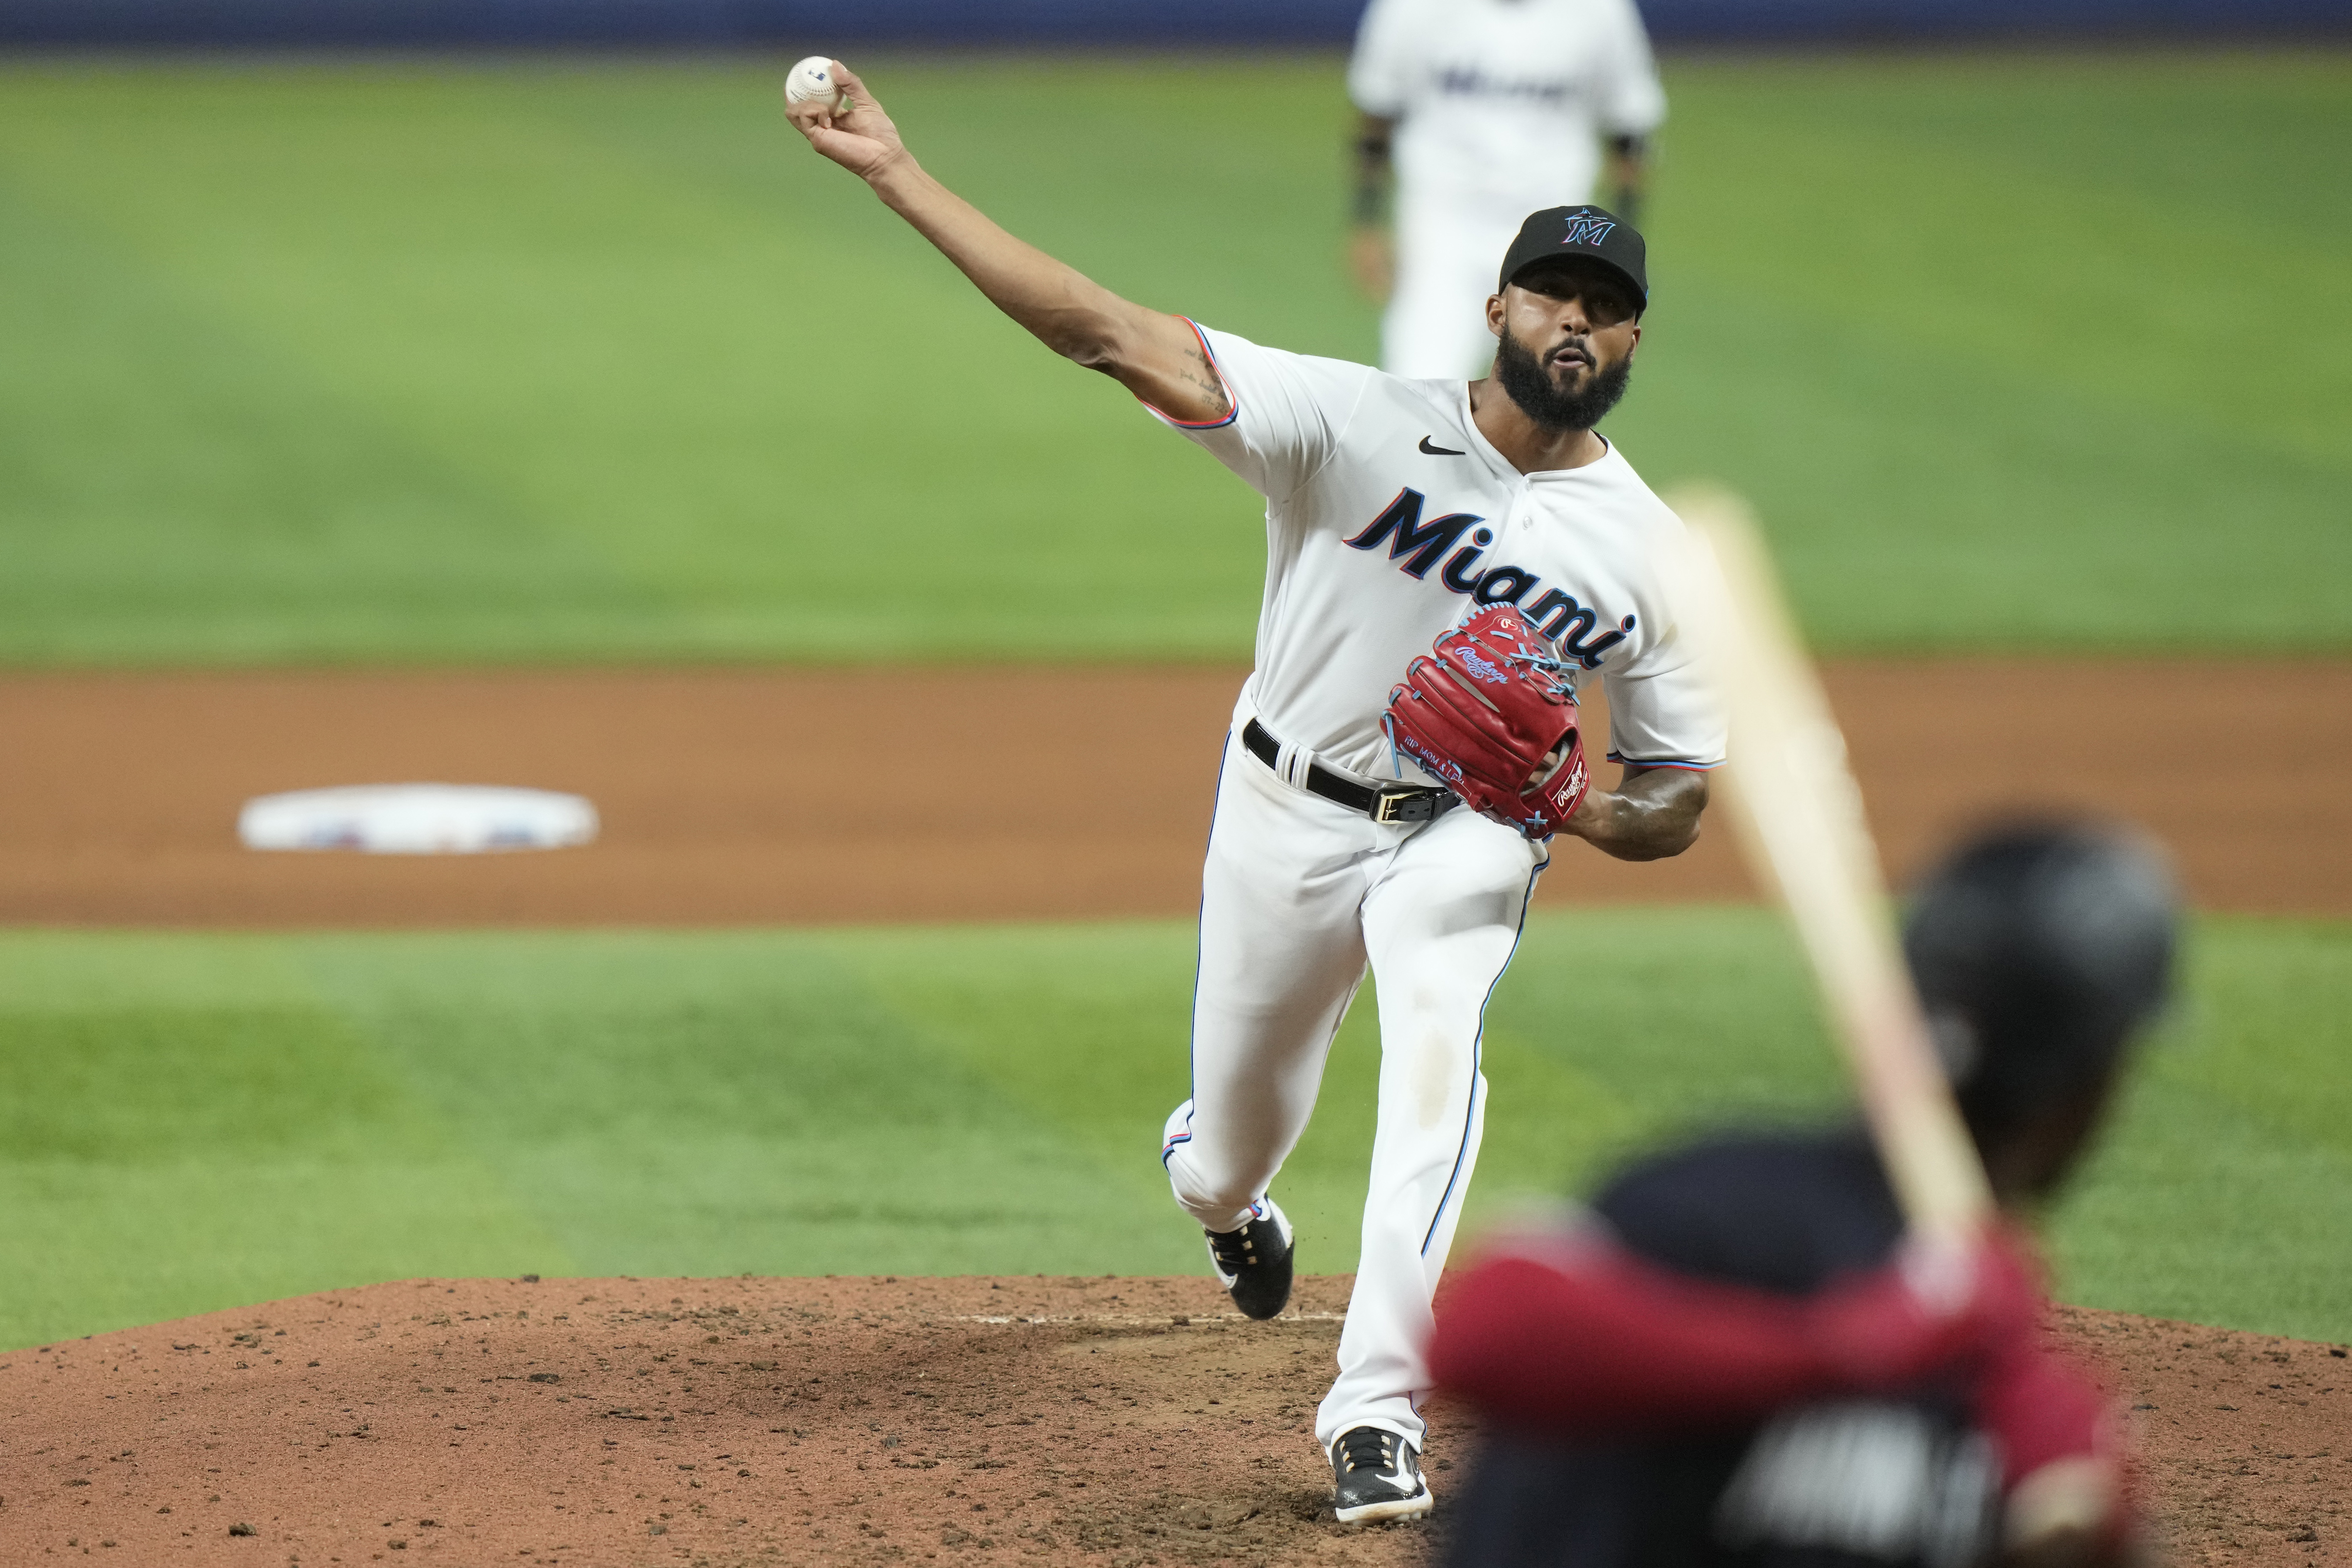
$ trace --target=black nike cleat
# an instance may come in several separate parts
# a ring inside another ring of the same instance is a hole
[[[1286,1304],[1292,1289],[1295,1236],[1286,1217],[1269,1196],[1254,1206],[1254,1216],[1232,1232],[1204,1231],[1213,1268],[1239,1310],[1251,1319],[1264,1320],[1277,1316]]]
[[[1365,1426],[1349,1429],[1332,1443],[1329,1453],[1334,1479],[1336,1517],[1342,1523],[1368,1523],[1420,1517],[1431,1512],[1434,1500],[1421,1472],[1417,1454],[1412,1443],[1384,1429]]]

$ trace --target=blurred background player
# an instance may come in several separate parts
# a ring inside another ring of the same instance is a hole
[[[1360,284],[1375,300],[1386,297],[1381,367],[1403,377],[1447,378],[1478,374],[1493,353],[1483,313],[1493,265],[1528,211],[1593,202],[1606,160],[1607,201],[1616,216],[1636,223],[1645,140],[1664,120],[1666,106],[1646,35],[1632,0],[1372,0],[1361,21],[1347,80],[1360,113],[1350,260]],[[1387,220],[1393,174],[1393,227]]]
[[[1459,1564],[1935,1564],[2111,1563],[2130,1552],[2120,1458],[2102,1396],[2040,1342],[2040,1299],[2027,1269],[2011,1267],[2010,1299],[1931,1310],[1914,1283],[1922,1256],[1901,1247],[1905,1224],[1869,1138],[1859,1125],[1806,1135],[1728,1135],[1639,1163],[1604,1187],[1583,1235],[1532,1232],[1498,1247],[1467,1275],[1439,1313],[1433,1373],[1483,1411],[1491,1435],[1454,1513],[1449,1560]],[[2165,867],[2136,842],[2084,828],[2039,826],[2003,830],[1969,844],[1928,880],[1906,924],[1905,948],[1967,1122],[2005,1215],[2027,1213],[2059,1184],[2095,1128],[2129,1047],[2167,994],[2175,938],[2175,902]],[[2021,1256],[2011,1239],[1989,1248],[1991,1273]]]

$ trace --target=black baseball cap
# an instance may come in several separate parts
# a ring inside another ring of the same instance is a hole
[[[1592,261],[1622,279],[1634,293],[1638,313],[1648,305],[1644,241],[1638,230],[1606,209],[1590,205],[1543,209],[1528,216],[1502,262],[1496,292],[1508,285],[1520,271],[1535,262],[1557,256],[1571,256]]]

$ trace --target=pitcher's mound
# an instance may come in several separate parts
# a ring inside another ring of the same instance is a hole
[[[1244,1323],[1207,1279],[1055,1279],[416,1281],[332,1293],[0,1356],[0,1562],[92,1553],[126,1564],[530,1563],[537,1564],[1414,1563],[1429,1537],[1417,1526],[1353,1531],[1332,1521],[1309,1428],[1330,1368],[1346,1279],[1303,1280],[1292,1313],[1270,1324]],[[2182,1561],[2342,1562],[2352,1454],[2352,1365],[2325,1347],[2088,1312],[2067,1312],[2065,1330],[2120,1371],[2174,1550]],[[1430,1454],[1441,1509],[1460,1447],[1440,1422]]]

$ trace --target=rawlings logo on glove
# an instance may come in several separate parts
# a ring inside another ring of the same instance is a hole
[[[1394,746],[1483,814],[1517,827],[1530,838],[1550,836],[1574,811],[1590,785],[1574,691],[1551,645],[1516,605],[1494,604],[1439,638],[1430,654],[1416,658],[1391,693],[1382,726]]]

